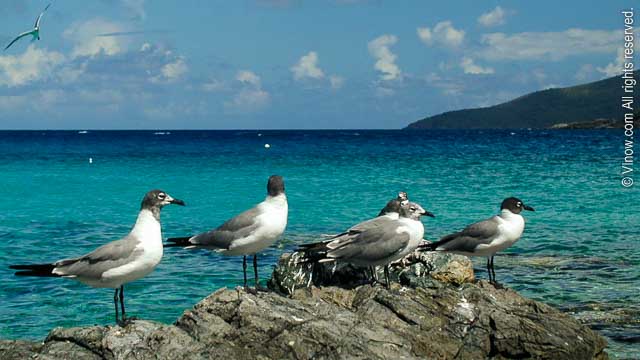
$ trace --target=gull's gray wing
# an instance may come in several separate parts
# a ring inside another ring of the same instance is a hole
[[[4,50],[6,50],[17,41],[23,37],[24,37],[33,33],[33,30],[29,30],[31,31],[26,31],[20,34],[15,38],[6,46]]]
[[[134,238],[129,235],[122,239],[108,243],[85,255],[77,258],[60,260],[55,263],[54,273],[63,276],[75,276],[85,278],[100,278],[104,272],[128,263],[142,254],[142,249],[135,249],[139,242]]]
[[[468,226],[462,231],[448,235],[432,245],[432,247],[438,250],[452,251],[473,252],[478,245],[490,243],[498,232],[498,221],[496,217],[491,218],[480,222],[478,222]]]
[[[50,2],[40,14],[37,18],[34,27],[38,29],[40,21],[42,17],[48,8],[49,8],[51,4]]]
[[[249,236],[258,226],[256,218],[260,213],[259,208],[255,207],[246,211],[227,221],[216,229],[195,236],[190,239],[189,243],[202,247],[217,249],[228,249],[234,240],[240,239]]]
[[[397,229],[400,223],[394,220],[391,220],[360,232],[348,234],[344,235],[345,239],[340,241],[338,245],[327,252],[327,257],[348,261],[355,261],[364,263],[373,262],[387,258],[403,250],[409,244],[410,236],[408,233],[397,233]]]

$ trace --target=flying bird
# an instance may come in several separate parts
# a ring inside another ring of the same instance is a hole
[[[184,206],[186,204],[181,200],[172,198],[169,194],[160,190],[152,190],[147,193],[142,201],[140,210],[135,224],[129,234],[122,239],[110,242],[83,256],[61,260],[48,264],[11,265],[10,269],[19,270],[14,275],[23,276],[50,277],[62,277],[76,280],[86,285],[97,288],[115,288],[114,300],[116,319],[116,323],[123,326],[127,324],[124,302],[124,284],[141,278],[152,272],[161,260],[163,253],[160,218],[161,209],[166,205],[173,204]],[[122,313],[121,321],[118,315],[118,299]]]
[[[522,236],[525,226],[525,220],[521,214],[522,210],[535,211],[532,207],[524,204],[519,198],[509,197],[502,202],[500,213],[488,219],[469,225],[461,231],[445,236],[439,241],[419,246],[420,248],[429,251],[441,251],[470,256],[482,256],[487,257],[487,269],[490,283],[497,285],[494,266],[494,255],[498,252],[510,247]]]
[[[15,38],[6,46],[4,50],[6,50],[17,41],[20,39],[29,35],[32,35],[32,42],[36,40],[40,40],[39,29],[40,31],[40,22],[42,17],[49,7],[50,7],[51,3],[49,3],[40,14],[37,18],[33,29],[28,31],[26,31],[20,34]]]

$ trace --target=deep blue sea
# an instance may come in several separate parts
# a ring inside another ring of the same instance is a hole
[[[620,185],[623,136],[620,131],[526,131],[376,131],[346,131],[98,131],[58,131],[0,132],[0,338],[43,339],[52,327],[113,323],[112,289],[92,289],[68,279],[15,277],[7,266],[14,263],[47,262],[83,254],[104,243],[125,236],[135,220],[143,194],[157,187],[187,202],[187,207],[169,206],[162,211],[163,236],[180,236],[213,228],[231,216],[264,199],[267,176],[278,173],[285,178],[290,210],[288,227],[283,239],[260,256],[261,278],[266,281],[279,254],[303,242],[317,240],[320,234],[337,232],[374,215],[401,189],[437,216],[424,219],[427,239],[433,240],[496,213],[503,198],[515,195],[537,210],[526,214],[527,224],[523,238],[495,260],[497,279],[527,296],[555,306],[586,322],[609,338],[612,355],[632,358],[640,354],[640,251],[640,183],[627,190]],[[225,257],[199,250],[166,249],[163,260],[153,274],[126,287],[128,315],[170,323],[216,288],[238,286],[242,281],[241,257]],[[474,259],[477,277],[486,278],[484,258]]]

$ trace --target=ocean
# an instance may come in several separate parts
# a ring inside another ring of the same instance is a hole
[[[0,289],[0,339],[43,339],[51,328],[114,323],[112,289],[93,289],[67,279],[15,277],[8,266],[17,263],[42,263],[80,255],[126,234],[135,221],[141,199],[146,192],[157,187],[186,202],[187,207],[167,206],[162,213],[163,237],[182,236],[210,229],[265,198],[268,175],[284,175],[289,203],[289,223],[283,239],[259,256],[261,281],[265,284],[279,255],[301,243],[317,240],[321,234],[334,233],[375,215],[401,189],[437,217],[423,219],[426,239],[433,240],[497,213],[503,197],[517,196],[537,211],[524,213],[527,223],[522,239],[495,259],[497,280],[527,296],[560,308],[594,328],[609,339],[609,352],[615,357],[636,357],[640,352],[640,304],[637,299],[640,282],[640,201],[638,185],[626,189],[620,185],[623,139],[622,130],[584,131],[516,130],[373,131],[369,130],[301,131],[0,131]],[[128,315],[170,323],[204,297],[219,288],[242,285],[241,257],[225,257],[201,250],[165,249],[163,260],[152,274],[125,287]],[[485,258],[474,259],[477,278],[486,279]]]

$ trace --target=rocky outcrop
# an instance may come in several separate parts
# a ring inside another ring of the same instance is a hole
[[[283,255],[270,283],[276,291],[252,294],[240,289],[220,289],[186,311],[173,326],[139,319],[123,328],[118,326],[53,329],[43,344],[11,341],[0,342],[0,359],[24,359],[36,354],[38,359],[246,359],[340,359],[347,358],[370,359],[467,359],[490,358],[604,359],[606,342],[601,336],[554,308],[525,298],[508,289],[498,289],[484,281],[472,283],[462,258],[423,258],[419,256],[405,260],[407,266],[395,265],[392,276],[403,284],[394,283],[389,290],[382,286],[350,283],[346,286],[302,287],[317,280],[293,259],[295,255]],[[342,268],[342,275],[360,270]],[[441,279],[456,280],[447,283]]]

